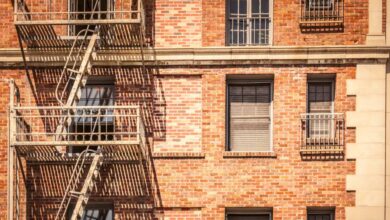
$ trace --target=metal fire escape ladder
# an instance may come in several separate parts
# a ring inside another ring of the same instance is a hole
[[[71,219],[72,220],[74,220],[81,219],[83,215],[90,196],[90,191],[91,193],[95,184],[95,180],[97,179],[100,172],[100,169],[103,164],[103,153],[101,149],[95,154],[95,155],[90,166],[89,172],[88,173],[84,181],[83,187],[82,188],[80,192],[69,192],[73,195],[78,196],[78,199],[72,214]]]
[[[70,130],[74,117],[70,116],[78,114],[75,107],[81,97],[81,90],[85,85],[87,76],[91,74],[93,57],[96,57],[96,50],[100,33],[100,26],[95,23],[96,27],[94,30],[90,29],[91,25],[88,25],[86,29],[77,34],[71,47],[55,91],[56,98],[59,103],[65,109],[60,113],[59,122],[55,131],[55,137],[56,141],[67,141],[71,138],[67,134]],[[71,203],[76,201],[71,217],[72,220],[81,219],[85,211],[91,192],[92,192],[104,161],[104,148],[100,147],[97,151],[91,151],[87,145],[87,149],[79,155],[75,164],[70,178],[55,219],[60,220],[67,218],[68,209]],[[144,47],[144,24],[145,18],[144,18],[142,1],[138,0],[138,8],[142,11],[140,15],[140,21],[139,44],[142,61],[142,67],[144,72],[146,72],[143,47]],[[139,127],[140,137],[140,144],[143,148],[141,154],[143,159],[147,160],[148,152],[146,148],[145,129],[143,124]],[[101,112],[100,111],[90,117],[94,120],[90,136],[90,141],[93,141],[93,134],[98,127]],[[100,0],[97,0],[91,12],[90,18],[93,19],[95,13]],[[27,14],[25,2],[21,0],[19,3],[23,11]],[[30,20],[27,16],[25,20]]]
[[[82,153],[79,157],[78,162],[75,166],[75,169],[70,180],[61,204],[60,208],[57,213],[56,219],[64,219],[65,216],[70,203],[73,197],[77,198],[77,202],[72,215],[72,219],[80,219],[82,216],[89,198],[89,195],[93,188],[96,179],[99,174],[100,168],[103,162],[103,154],[100,148],[94,155],[94,156],[87,175],[83,182],[80,181],[81,175],[83,171],[86,157],[90,156],[89,146],[87,146],[86,153]],[[61,105],[68,106],[75,106],[80,97],[80,90],[85,84],[84,77],[89,76],[92,67],[91,62],[98,37],[98,29],[96,29],[90,39],[79,68],[76,70],[77,59],[72,68],[68,68],[68,62],[65,66],[59,83],[56,90],[57,99]],[[72,118],[66,116],[69,114],[65,114],[56,130],[57,137],[62,138],[62,135],[66,133],[69,126],[72,122]],[[68,75],[68,78],[62,91],[59,93],[59,85],[66,75]],[[97,115],[92,131],[91,129],[91,140],[93,136],[92,134],[95,130],[100,119]],[[66,102],[63,101],[67,89],[71,84],[71,87]],[[80,192],[75,191],[80,182],[83,186]],[[68,59],[69,61],[73,55],[73,47]],[[77,45],[76,41],[73,46]],[[81,161],[81,165],[77,164]]]
[[[60,105],[68,107],[75,106],[80,98],[81,92],[81,88],[85,86],[85,79],[91,72],[92,67],[91,60],[95,51],[99,34],[99,27],[96,27],[94,31],[89,30],[89,24],[86,30],[81,31],[76,37],[68,56],[55,92],[57,100],[60,104]],[[67,187],[59,209],[56,216],[56,219],[64,219],[66,215],[69,206],[73,198],[78,198],[71,219],[81,219],[88,201],[90,193],[93,189],[95,181],[99,174],[101,165],[103,164],[103,157],[102,148],[95,152],[90,150],[88,145],[87,148],[84,152],[80,154],[76,163],[70,180]],[[72,122],[72,118],[67,116],[70,114],[75,114],[75,112],[64,112],[64,115],[61,119],[56,131],[56,139],[62,139],[63,134],[66,134],[69,127]],[[90,155],[91,151],[94,155],[86,177],[83,182],[81,180],[85,165],[85,162]],[[96,115],[93,129],[92,127],[90,139],[94,136],[92,134],[96,129],[97,125],[100,118]],[[88,44],[83,54],[81,63],[79,65],[79,62],[85,43],[90,36]],[[80,34],[84,36],[81,43],[79,41]],[[81,183],[82,187],[80,192],[76,191]],[[98,0],[94,7],[93,12],[94,12],[99,2]],[[75,48],[80,43],[75,57]],[[61,88],[61,84],[65,80],[65,85]],[[73,58],[74,60],[72,65],[69,64]],[[65,98],[66,92],[69,92],[66,99]],[[87,35],[92,31],[92,36]]]
[[[77,202],[75,207],[73,211],[71,219],[80,219],[84,213],[89,197],[90,192],[93,190],[94,183],[98,176],[103,162],[102,149],[95,151],[87,149],[80,154],[73,169],[72,174],[67,186],[65,195],[62,200],[58,211],[56,215],[56,220],[61,220],[66,218],[67,212],[70,204],[73,198],[77,198]],[[81,182],[87,161],[91,154],[96,154],[93,158],[91,163],[90,168],[84,181],[82,189],[78,191],[78,187]]]

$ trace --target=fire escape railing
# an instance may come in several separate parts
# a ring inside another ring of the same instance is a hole
[[[30,24],[94,24],[121,23],[140,23],[142,19],[143,14],[141,10],[142,8],[142,0],[128,0],[106,1],[101,1],[95,13],[91,11],[87,4],[79,2],[82,0],[44,0],[40,1],[32,0],[14,0],[15,9],[14,14],[14,21],[16,25],[21,24],[25,25]],[[92,5],[99,0],[91,0],[89,1]]]
[[[73,146],[99,145],[140,144],[140,128],[142,123],[142,119],[140,115],[140,108],[137,106],[94,106],[58,107],[14,107],[12,110],[11,119],[16,125],[15,131],[11,132],[11,145],[18,146]],[[70,122],[64,128],[65,132],[58,135],[57,128],[65,116]],[[91,130],[96,122],[95,132]]]
[[[47,106],[27,107],[13,104],[10,109],[10,146],[54,146],[61,153],[65,147],[82,146],[87,150],[80,154],[58,210],[56,219],[64,219],[71,202],[76,202],[71,219],[80,219],[83,215],[90,196],[106,156],[106,146],[129,145],[137,145],[141,155],[140,164],[149,159],[149,155],[145,133],[145,128],[139,106],[79,106],[81,91],[85,87],[88,76],[92,74],[93,62],[97,55],[98,50],[109,47],[117,43],[108,44],[109,39],[115,36],[117,41],[127,40],[128,45],[140,47],[143,71],[145,70],[143,52],[145,32],[145,15],[142,0],[39,0],[14,0],[15,10],[13,15],[26,68],[28,75],[28,65],[24,51],[25,47],[33,49],[41,48],[60,49],[70,49],[59,81],[55,91],[58,106]],[[84,164],[87,157],[93,158],[85,177],[81,178],[80,173],[85,169]],[[69,40],[74,41],[58,44],[58,40]],[[97,147],[96,151],[91,151],[90,147]],[[127,31],[117,35],[122,29]]]
[[[301,114],[301,153],[340,153],[344,152],[345,144],[345,130],[346,130],[344,117],[343,113],[311,113],[307,114]]]

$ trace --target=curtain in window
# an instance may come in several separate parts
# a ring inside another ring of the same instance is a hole
[[[271,120],[270,116],[271,94],[271,88],[270,84],[259,84],[257,85],[231,85],[229,88],[229,110],[230,114],[229,119],[230,134],[229,138],[230,150],[235,151],[270,151],[270,124]]]
[[[329,113],[332,113],[332,106],[333,102],[332,95],[332,82],[313,82],[308,84],[308,102],[309,112],[316,115],[311,116],[309,126],[309,138],[331,138],[332,133],[332,115]]]

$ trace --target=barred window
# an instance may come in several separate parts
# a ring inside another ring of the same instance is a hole
[[[301,18],[300,22],[301,26],[307,24],[318,26],[326,25],[329,26],[339,26],[343,24],[344,16],[344,5],[343,0],[301,0]]]
[[[265,45],[269,44],[270,38],[270,0],[229,0],[228,9],[228,25],[227,23],[228,44],[232,46],[247,45]]]
[[[335,0],[306,0],[307,8],[308,10],[313,9],[328,9],[332,8],[334,1]]]
[[[308,125],[309,127],[308,131],[309,131],[308,137],[315,138],[325,137],[329,137],[332,133],[333,128],[331,119],[325,117],[333,112],[333,81],[318,81],[316,82],[308,82],[308,114],[318,115],[318,119],[312,119]]]
[[[89,77],[86,85],[81,88],[80,95],[77,105],[81,107],[91,106],[91,108],[84,108],[77,110],[76,115],[73,119],[72,128],[71,132],[75,134],[72,138],[77,141],[100,140],[113,140],[115,136],[111,133],[114,131],[114,109],[110,108],[105,108],[99,109],[99,106],[113,106],[115,101],[114,98],[115,82],[113,77],[93,77]],[[73,146],[68,149],[72,153],[80,153],[87,148],[84,146]],[[96,150],[98,146],[90,146],[90,149]],[[104,134],[97,135],[102,132]]]
[[[69,0],[69,11],[73,13],[70,14],[70,18],[79,20],[100,19],[107,19],[113,16],[108,12],[114,9],[114,0]],[[71,27],[70,32],[71,35],[77,35],[81,31],[88,28],[91,30],[95,30],[95,25],[76,25],[75,27]],[[89,35],[92,33],[86,33]]]

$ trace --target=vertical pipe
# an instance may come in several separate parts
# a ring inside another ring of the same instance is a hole
[[[7,201],[8,199],[7,206],[7,215],[9,220],[13,220],[14,218],[14,196],[13,192],[14,186],[14,168],[13,170],[14,164],[14,149],[11,144],[11,138],[12,134],[11,130],[12,126],[10,125],[14,123],[12,118],[11,113],[13,106],[14,92],[14,85],[13,81],[11,81],[9,86],[10,90],[10,102],[8,114],[8,125],[9,123],[8,130],[8,142],[7,151],[8,159],[7,157],[8,163],[8,172],[7,177],[8,181],[7,192],[8,196]]]
[[[18,1],[16,0],[14,0],[14,21],[15,23],[18,19],[18,14],[17,16],[18,10],[18,6],[19,8]]]
[[[140,139],[141,131],[140,132],[141,125],[141,121],[140,110],[140,106],[138,106],[136,110],[137,120],[137,142],[140,143]]]

